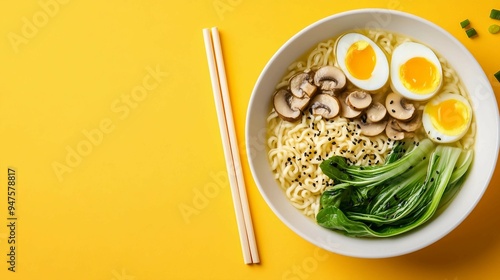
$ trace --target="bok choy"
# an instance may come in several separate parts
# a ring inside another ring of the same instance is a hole
[[[416,145],[400,142],[396,144],[384,165],[364,167],[348,164],[345,158],[338,156],[332,157],[322,162],[320,166],[323,172],[334,181],[335,185],[325,190],[320,199],[320,209],[316,217],[318,224],[326,228],[342,231],[351,236],[374,237],[391,237],[409,231],[423,224],[431,218],[438,208],[450,200],[462,184],[473,157],[473,151],[442,145],[436,146],[431,140],[425,139]]]

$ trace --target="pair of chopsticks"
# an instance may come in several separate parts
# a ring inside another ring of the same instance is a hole
[[[243,175],[234,125],[224,64],[218,28],[214,27],[210,29],[205,28],[203,31],[207,56],[218,119],[223,146],[234,206],[236,214],[240,240],[243,252],[244,262],[247,264],[260,262],[258,254],[246,191]]]

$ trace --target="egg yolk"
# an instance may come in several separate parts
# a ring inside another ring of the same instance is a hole
[[[372,46],[366,41],[358,41],[350,46],[346,54],[346,61],[345,59],[347,69],[352,76],[358,79],[363,80],[369,79],[371,76],[376,64],[376,57],[375,52]]]
[[[427,104],[426,108],[426,112],[431,118],[432,123],[435,128],[441,132],[448,135],[456,135],[466,129],[468,124],[470,114],[468,108],[465,104],[458,100],[453,99],[449,99],[436,104]]]
[[[428,94],[432,92],[439,86],[440,80],[440,74],[439,74],[436,66],[424,57],[413,57],[404,63],[400,68],[400,78],[404,86],[409,90],[415,93],[420,94]]]

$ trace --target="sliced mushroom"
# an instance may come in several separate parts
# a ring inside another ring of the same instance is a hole
[[[381,121],[373,123],[364,121],[362,120],[366,118],[362,118],[359,120],[355,121],[361,130],[361,132],[360,133],[366,136],[374,136],[378,135],[384,131],[385,128],[386,130],[387,121]]]
[[[386,100],[386,107],[389,114],[393,117],[399,120],[409,120],[413,115],[415,111],[415,106],[400,95],[396,93],[388,93]]]
[[[385,130],[387,135],[389,139],[396,140],[400,140],[404,139],[405,135],[405,133],[406,132],[402,131],[397,122],[396,119],[391,119],[387,125]]]
[[[366,110],[366,116],[369,122],[378,122],[382,120],[386,115],[387,111],[386,109],[381,103],[377,102],[373,102]]]
[[[299,98],[303,98],[306,94],[309,98],[313,96],[317,89],[317,87],[316,86],[312,84],[312,76],[310,72],[303,72],[295,75],[291,77],[289,81],[290,89],[293,95]]]
[[[291,107],[291,103],[293,96],[288,90],[284,89],[280,89],[275,92],[273,99],[273,105],[275,110],[282,119],[291,122],[295,121],[300,118],[301,112],[299,109]]]
[[[347,104],[357,110],[362,110],[366,108],[371,104],[372,100],[372,96],[368,93],[364,91],[360,90],[355,90],[348,95],[346,100]]]
[[[347,104],[347,93],[346,95],[345,93],[340,96],[341,112],[341,116],[345,118],[352,119],[358,117],[362,112],[361,110],[357,110],[352,108],[352,107]]]
[[[340,110],[339,101],[334,97],[328,94],[322,94],[317,95],[312,99],[310,107],[313,115],[321,115],[323,118],[330,119],[338,115]]]
[[[323,92],[332,93],[339,92],[345,87],[346,83],[346,77],[344,73],[339,68],[332,66],[323,66],[317,70],[314,76],[314,84],[320,88]]]
[[[416,111],[413,117],[409,120],[405,121],[397,120],[397,122],[400,128],[405,131],[408,132],[413,132],[417,130],[422,124],[421,118],[422,120],[421,113],[417,111]]]

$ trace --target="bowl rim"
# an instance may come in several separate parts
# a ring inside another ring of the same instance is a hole
[[[488,187],[494,172],[498,156],[499,148],[499,129],[498,106],[496,101],[494,92],[483,70],[477,61],[465,46],[447,31],[434,23],[425,19],[409,13],[395,10],[374,8],[365,8],[336,13],[318,20],[302,29],[286,41],[273,55],[266,64],[259,76],[254,86],[248,106],[245,127],[245,142],[247,151],[252,151],[252,144],[249,140],[252,136],[252,108],[256,106],[257,99],[257,92],[271,66],[284,50],[286,50],[294,41],[322,25],[330,21],[345,17],[367,13],[378,13],[392,15],[405,18],[428,26],[441,34],[463,53],[467,56],[466,60],[473,63],[472,67],[476,67],[481,70],[477,75],[480,80],[485,81],[486,91],[490,93],[495,101],[495,106],[491,108],[497,117],[494,121],[496,125],[494,129],[496,133],[492,142],[497,144],[493,147],[489,147],[490,153],[496,155],[492,162],[494,163],[488,168],[482,167],[483,171],[488,174],[484,178],[485,185],[480,189],[475,192],[477,198],[468,205],[466,211],[462,211],[460,217],[456,217],[450,222],[446,228],[433,235],[427,235],[428,240],[415,244],[411,244],[404,249],[395,251],[384,251],[368,253],[351,252],[347,250],[343,250],[342,246],[338,246],[337,241],[332,241],[331,244],[327,244],[322,240],[312,237],[305,233],[304,229],[298,228],[290,221],[275,207],[271,197],[268,197],[260,179],[259,175],[251,154],[247,157],[250,169],[255,183],[258,188],[261,195],[276,216],[290,229],[307,241],[319,247],[334,253],[353,257],[368,258],[382,258],[398,256],[414,252],[430,245],[439,240],[460,225],[463,221],[474,209]],[[389,239],[375,239],[380,242],[390,244]],[[401,237],[391,237],[393,241],[401,238],[405,238],[406,234]],[[309,48],[320,42],[311,42]],[[469,95],[472,95],[468,87]],[[355,238],[358,240],[364,240],[361,238]],[[415,234],[418,230],[410,234]],[[438,216],[442,217],[442,213]],[[317,227],[321,228],[317,223]],[[303,214],[297,211],[298,214]],[[265,149],[267,152],[267,145]],[[279,188],[278,184],[275,185]]]

